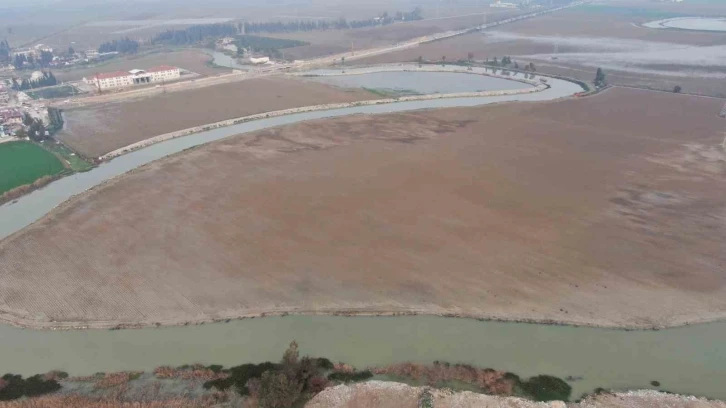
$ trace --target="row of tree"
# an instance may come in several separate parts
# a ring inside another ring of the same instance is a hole
[[[150,41],[154,44],[189,45],[199,43],[206,39],[230,36],[236,35],[238,30],[236,26],[228,24],[211,24],[207,25],[198,25],[179,30],[168,30],[158,34]]]
[[[36,142],[40,142],[46,139],[46,128],[42,120],[31,117],[28,113],[24,113],[23,120],[23,124],[27,127],[24,129],[20,129],[16,134],[16,136],[22,138],[27,137]]]
[[[115,40],[101,44],[98,49],[98,53],[118,52],[122,54],[129,54],[137,52],[140,46],[139,42],[127,37],[119,40]]]
[[[391,24],[397,21],[413,21],[423,19],[421,7],[418,7],[410,12],[397,12],[391,16],[387,11],[377,17],[363,20],[349,20],[342,18],[335,20],[305,20],[285,22],[280,21],[274,22],[246,23],[239,23],[237,26],[238,30],[247,34],[269,32],[267,33],[288,32],[294,32],[335,29],[346,29],[368,27]]]
[[[19,81],[16,77],[12,79],[12,89],[18,91],[22,91],[31,89],[44,87],[57,85],[58,81],[51,71],[43,71],[43,78],[33,79],[23,79]]]
[[[2,40],[4,41],[0,41],[0,66],[9,64],[11,61],[11,49],[7,40]]]
[[[49,51],[41,51],[39,57],[36,58],[33,54],[16,54],[12,62],[13,66],[17,69],[40,69],[49,67],[53,59],[53,54]]]

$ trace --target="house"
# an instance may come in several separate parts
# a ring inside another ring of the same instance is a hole
[[[17,125],[22,124],[23,118],[23,114],[19,109],[13,108],[4,108],[0,110],[0,124],[9,125]]]
[[[181,72],[180,68],[163,65],[146,70],[136,69],[127,72],[121,71],[98,74],[91,78],[85,78],[83,79],[87,84],[92,85],[101,90],[129,87],[134,85],[173,81],[181,77]]]

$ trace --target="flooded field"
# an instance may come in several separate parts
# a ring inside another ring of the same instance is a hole
[[[460,73],[438,72],[381,72],[345,75],[338,71],[339,75],[329,75],[312,78],[313,80],[345,88],[364,88],[406,94],[424,94],[472,92],[531,88],[532,85],[520,82],[480,75]],[[312,71],[315,73],[324,71]]]
[[[645,27],[651,28],[668,29],[668,28],[684,30],[706,31],[721,32],[726,32],[726,18],[687,17],[675,18],[655,21],[644,24]]]

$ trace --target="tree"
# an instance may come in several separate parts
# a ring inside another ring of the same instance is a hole
[[[420,56],[418,58],[418,63],[419,67],[421,67],[423,62],[423,58],[424,57]]]
[[[267,370],[262,376],[260,380],[259,393],[259,405],[263,408],[290,408],[299,399],[302,389],[302,384],[297,383],[295,379],[288,378],[284,373],[275,373]]]
[[[344,65],[345,65],[345,57],[343,57],[345,56],[341,57],[341,64]]]
[[[73,47],[71,46],[69,46],[68,50],[68,54],[69,56],[73,56],[75,55],[75,51]]]
[[[674,93],[681,93],[682,89],[681,86],[677,85],[676,85],[673,90]]]
[[[605,74],[601,68],[598,68],[596,74],[594,82],[595,86],[599,88],[605,86],[606,84],[606,78]]]
[[[529,64],[530,68],[530,71],[534,71],[532,72],[536,71],[535,65],[532,63]]]
[[[442,67],[445,66],[446,58],[446,56],[442,56]]]
[[[467,54],[468,60],[470,62],[472,62],[474,58],[474,56],[473,52],[468,52],[468,56]]]
[[[26,112],[24,112],[23,115],[23,120],[22,118],[23,125],[28,126],[30,126],[34,121],[34,119]]]
[[[299,358],[299,354],[298,345],[296,341],[292,341],[287,349],[284,353],[282,358],[281,363],[284,367],[295,367],[298,363]]]
[[[493,61],[493,65],[497,66],[499,64],[498,59],[497,57],[494,57]]]
[[[49,66],[50,62],[52,62],[53,58],[53,56],[52,52],[48,51],[41,51],[41,53],[39,59],[39,63],[41,67],[45,67]]]
[[[517,62],[515,60],[514,64],[514,68],[516,69],[519,69],[519,66]]]

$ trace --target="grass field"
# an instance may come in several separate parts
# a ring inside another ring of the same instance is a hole
[[[60,85],[62,86],[55,87],[43,88],[31,91],[26,92],[28,96],[34,99],[45,99],[62,98],[77,95],[80,93],[74,86],[70,85]]]
[[[30,184],[44,176],[50,176],[58,174],[64,171],[64,166],[53,154],[45,150],[36,144],[28,142],[11,142],[0,144],[0,195],[19,186]]]

